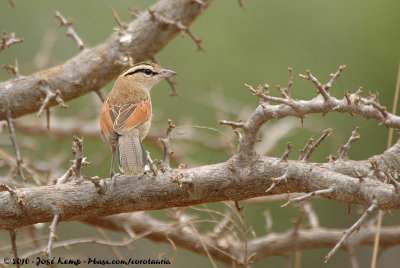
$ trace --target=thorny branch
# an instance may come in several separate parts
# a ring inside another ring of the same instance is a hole
[[[73,22],[71,19],[67,19],[63,17],[61,13],[57,11],[55,11],[55,16],[60,22],[60,26],[63,26],[67,28],[67,30],[66,35],[72,38],[77,45],[80,50],[82,50],[86,47],[85,46],[83,42],[80,38],[75,31],[72,26]]]
[[[33,89],[40,88],[39,81],[46,80],[53,93],[57,88],[60,92],[60,96],[65,102],[100,89],[125,69],[127,65],[121,64],[128,54],[136,62],[145,60],[156,54],[170,42],[181,31],[175,27],[166,27],[157,20],[153,20],[149,12],[142,12],[139,17],[129,24],[127,29],[113,33],[108,40],[94,48],[82,50],[78,55],[62,64],[24,77],[24,79],[13,79],[0,83],[0,120],[6,120],[6,106],[10,109],[13,118],[38,111],[41,106],[40,99],[44,97],[42,91]],[[151,10],[169,20],[180,18],[179,22],[186,28],[211,4],[213,0],[203,0],[201,5],[198,1],[186,0],[161,0],[152,6]],[[50,103],[51,106],[56,105],[55,101]],[[69,27],[71,22],[64,21]]]

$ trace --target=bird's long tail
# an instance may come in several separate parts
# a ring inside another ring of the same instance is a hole
[[[144,171],[144,167],[147,163],[147,160],[138,131],[133,130],[120,136],[118,140],[119,162],[119,166],[122,172],[127,175],[133,175],[142,173]]]

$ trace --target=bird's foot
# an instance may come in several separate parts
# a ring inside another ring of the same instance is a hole
[[[111,179],[111,190],[115,189],[114,188],[115,180],[120,176],[122,176],[118,173],[114,173],[114,172],[110,175]]]

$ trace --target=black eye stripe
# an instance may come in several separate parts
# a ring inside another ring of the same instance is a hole
[[[159,73],[153,71],[150,69],[144,68],[140,68],[142,69],[137,69],[131,72],[125,74],[124,76],[132,75],[139,72],[142,72],[148,75],[151,75],[149,74],[154,75]]]

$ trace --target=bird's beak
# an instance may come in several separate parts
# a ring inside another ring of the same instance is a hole
[[[177,73],[171,70],[163,69],[162,77],[165,78],[169,78],[173,76],[177,75]]]

